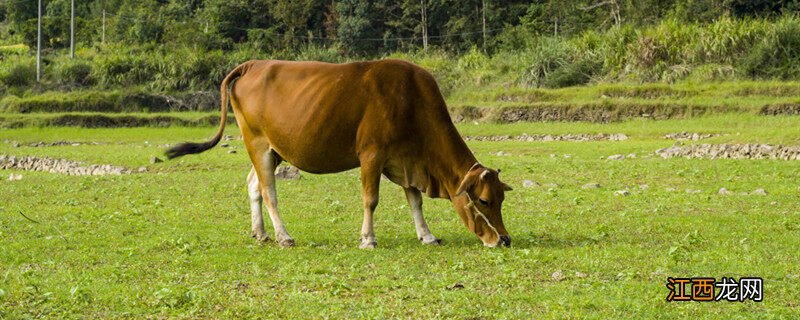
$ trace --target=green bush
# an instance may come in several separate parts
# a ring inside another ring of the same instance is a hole
[[[757,42],[754,48],[752,48],[742,62],[741,67],[746,74],[752,78],[797,79],[800,75],[800,19],[788,16],[777,21],[761,40]]]
[[[10,55],[1,60],[0,61],[0,84],[6,87],[28,87],[36,81],[36,62],[35,58],[23,55]]]
[[[57,60],[49,71],[51,78],[57,83],[70,87],[84,87],[93,85],[96,82],[93,76],[92,65],[90,61],[80,60],[73,60],[66,58]]]
[[[535,45],[519,53],[522,61],[521,70],[522,74],[518,80],[520,85],[530,87],[541,87],[546,85],[546,79],[559,69],[571,63],[572,53],[567,43],[558,38],[545,37],[540,39]]]
[[[589,59],[582,59],[575,62],[564,65],[557,69],[546,77],[543,82],[543,87],[554,88],[558,88],[581,85],[588,83],[596,72],[602,68],[602,64],[597,61],[593,61]]]

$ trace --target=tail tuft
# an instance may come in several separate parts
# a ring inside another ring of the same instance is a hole
[[[200,143],[194,143],[188,142],[179,144],[167,150],[165,153],[168,159],[176,158],[184,155],[200,153],[209,149],[213,147],[217,142],[213,140],[208,142]]]

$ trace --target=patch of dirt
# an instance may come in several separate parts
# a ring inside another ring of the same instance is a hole
[[[84,165],[80,162],[76,162],[63,159],[56,159],[44,157],[43,158],[31,156],[16,157],[14,156],[0,155],[0,169],[11,169],[31,171],[39,171],[72,175],[114,175],[129,174],[133,172],[129,169],[124,167],[109,165]]]
[[[567,134],[561,135],[539,134],[529,135],[525,133],[517,136],[507,135],[494,135],[484,136],[480,135],[476,136],[464,136],[464,141],[509,141],[514,140],[518,141],[531,142],[544,141],[542,142],[553,141],[571,141],[575,142],[586,141],[600,141],[604,140],[615,141],[623,141],[628,139],[628,136],[622,133],[617,133],[607,134],[603,133],[595,134]]]
[[[723,144],[719,145],[701,144],[702,145],[676,146],[659,149],[655,153],[663,158],[673,158],[677,157],[688,158],[719,159],[768,159],[791,160],[800,160],[800,146],[777,146],[766,144]]]

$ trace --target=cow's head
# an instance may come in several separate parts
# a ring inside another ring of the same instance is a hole
[[[482,240],[485,246],[494,247],[499,245],[510,246],[511,241],[503,222],[501,211],[505,191],[509,191],[513,189],[499,179],[499,171],[486,168],[479,164],[475,164],[466,174],[462,180],[455,196],[451,199],[457,212],[466,226]]]

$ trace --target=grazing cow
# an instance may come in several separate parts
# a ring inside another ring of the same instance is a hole
[[[182,143],[166,151],[169,158],[202,152],[215,146],[222,137],[227,116],[228,96],[254,169],[248,177],[248,188],[251,199],[253,236],[260,240],[267,240],[261,213],[261,202],[264,198],[274,227],[276,241],[283,246],[292,246],[294,241],[287,232],[278,211],[274,171],[284,159],[301,170],[312,173],[334,173],[360,167],[364,215],[361,233],[361,248],[374,248],[376,243],[373,227],[373,214],[378,202],[380,174],[404,188],[414,218],[418,239],[425,244],[438,244],[439,240],[431,234],[422,214],[422,191],[432,198],[445,198],[451,200],[463,223],[488,246],[510,245],[510,238],[502,221],[501,208],[505,192],[512,189],[498,178],[498,172],[480,165],[453,125],[442,96],[432,75],[416,65],[401,60],[382,60],[378,61],[335,64],[317,62],[249,61],[238,66],[226,76],[221,85],[221,121],[217,134],[206,143]]]

